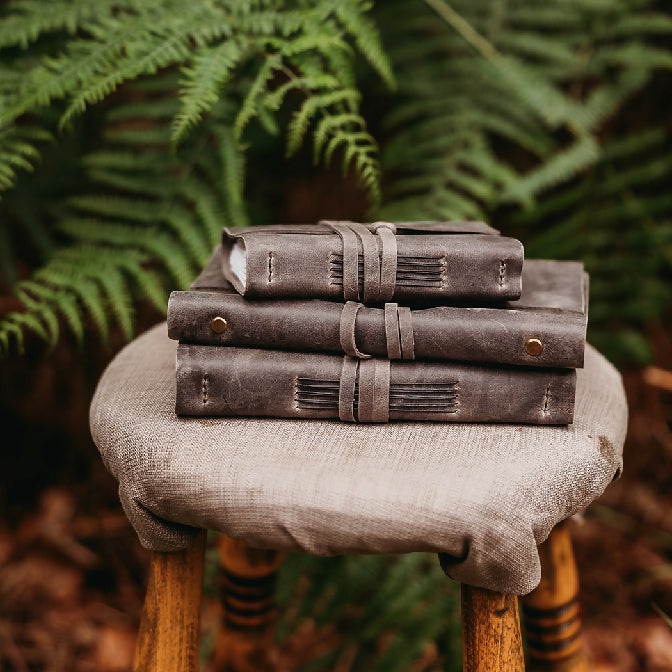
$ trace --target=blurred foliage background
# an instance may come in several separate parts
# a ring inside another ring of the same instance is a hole
[[[527,257],[583,259],[592,277],[589,340],[615,361],[645,363],[652,357],[650,331],[668,314],[672,289],[672,123],[670,115],[672,10],[655,0],[532,0],[259,0],[182,2],[174,0],[8,0],[0,12],[0,365],[9,373],[23,353],[74,340],[81,348],[67,366],[88,366],[93,341],[118,345],[165,311],[169,290],[187,287],[217,241],[221,227],[325,217],[361,219],[482,219],[524,242]],[[346,659],[351,670],[397,670],[453,668],[460,637],[449,617],[457,609],[455,595],[432,558],[333,559],[322,565],[297,555],[285,568],[279,594],[286,610],[279,637],[291,639],[312,603],[317,624],[337,623],[353,634],[349,644],[338,637],[305,670],[326,670]],[[384,638],[398,626],[406,633],[400,650]],[[67,417],[85,433],[84,420]],[[367,611],[349,605],[374,604]]]
[[[4,4],[0,26],[0,188],[4,189],[0,230],[0,271],[3,291],[17,298],[16,310],[4,309],[0,326],[0,347],[6,355],[19,351],[29,330],[53,344],[65,328],[82,341],[92,324],[104,340],[115,323],[129,339],[134,331],[134,306],[144,299],[164,311],[169,288],[185,287],[208,254],[222,226],[275,221],[287,171],[311,172],[310,163],[342,166],[344,179],[356,179],[368,201],[365,209],[353,204],[351,215],[392,219],[483,219],[524,241],[528,256],[583,259],[592,275],[591,340],[613,358],[645,361],[650,353],[641,328],[669,305],[672,244],[669,98],[672,16],[662,3],[646,0],[552,0],[541,6],[531,0],[390,0],[379,4],[358,0],[269,0],[183,3],[175,0],[15,0]]]

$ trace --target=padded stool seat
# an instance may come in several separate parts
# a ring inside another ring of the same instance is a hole
[[[170,552],[188,547],[200,528],[213,529],[257,547],[308,552],[312,554],[442,552],[446,572],[453,578],[470,585],[518,595],[530,592],[540,582],[539,546],[557,523],[588,506],[620,471],[627,420],[626,401],[619,373],[594,349],[587,347],[584,369],[579,370],[574,424],[566,427],[399,422],[377,425],[354,425],[340,422],[253,418],[180,418],[175,415],[175,342],[168,339],[162,323],[132,342],[113,360],[102,377],[92,403],[90,419],[93,437],[109,470],[118,479],[122,504],[145,547]]]

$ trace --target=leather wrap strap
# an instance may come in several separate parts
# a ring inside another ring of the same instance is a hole
[[[366,304],[378,303],[390,300],[395,292],[397,265],[397,250],[396,229],[393,223],[379,222],[369,226],[353,222],[339,222],[323,221],[340,236],[343,246],[343,294],[346,301],[362,300]],[[359,264],[360,246],[362,257],[362,292],[359,291]]]
[[[364,303],[375,303],[379,301],[380,289],[380,259],[376,237],[365,225],[352,222],[349,225],[361,242],[363,254],[363,298]]]
[[[398,307],[397,312],[398,324],[401,344],[402,358],[411,360],[415,359],[414,346],[414,336],[412,318],[412,313],[409,307]]]
[[[390,360],[407,359],[415,359],[414,346],[414,338],[411,309],[407,307],[399,307],[397,303],[386,303],[384,307],[384,322],[387,356]],[[356,317],[363,304],[352,301],[346,301],[341,312],[339,331],[339,340],[342,351],[348,356],[367,360],[373,356],[360,351],[356,342]]]
[[[402,352],[398,320],[398,304],[394,303],[385,303],[384,310],[385,331],[387,350],[387,355],[389,359],[402,359]]]
[[[346,356],[343,359],[339,388],[339,418],[341,421],[354,422],[356,421],[354,409],[355,393],[359,363],[360,360]]]
[[[381,247],[380,270],[379,296],[378,301],[383,302],[390,301],[394,294],[396,282],[397,262],[397,249],[396,228],[392,223],[376,222],[372,226],[380,241]]]
[[[385,331],[386,337],[387,353],[388,359],[415,359],[412,314],[410,308],[406,307],[400,307],[395,303],[386,303],[384,309]]]
[[[340,236],[343,246],[343,275],[342,282],[344,298],[347,301],[355,301],[359,299],[359,289],[358,285],[359,271],[358,267],[359,263],[359,247],[357,235],[355,233],[347,222],[327,222],[332,229]]]
[[[351,301],[347,301],[344,305],[341,315],[339,333],[339,338],[341,347],[344,353],[349,356],[364,359],[371,357],[371,355],[363,353],[357,349],[355,331],[357,313],[363,304]]]
[[[359,371],[358,422],[387,422],[389,418],[390,365],[390,361],[382,359],[369,359],[360,362]]]
[[[388,422],[389,418],[390,370],[390,361],[383,359],[374,359],[360,360],[346,355],[343,359],[339,388],[339,417],[341,421],[356,422]],[[357,395],[357,412],[355,412],[355,399]]]

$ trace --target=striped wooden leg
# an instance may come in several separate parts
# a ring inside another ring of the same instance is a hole
[[[274,591],[277,570],[282,562],[283,554],[275,551],[254,549],[243,542],[222,535],[219,544],[223,587],[222,596],[224,615],[216,643],[214,657],[215,669],[221,672],[265,672],[273,669],[271,657],[273,638],[273,624],[275,617]]]
[[[148,587],[139,630],[133,667],[133,672],[198,672],[199,666],[198,654],[199,648],[204,554],[206,534],[203,530],[191,547],[181,552],[170,553],[152,552]]]
[[[522,672],[525,668],[517,600],[514,596],[462,584],[463,668],[464,672]]]
[[[539,549],[541,559],[542,577],[539,586],[530,594],[523,598],[523,611],[530,669],[557,672],[584,672],[590,669],[582,641],[580,611],[578,599],[579,582],[567,521],[557,526]]]

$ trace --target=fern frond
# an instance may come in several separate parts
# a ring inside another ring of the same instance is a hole
[[[185,60],[189,54],[189,37],[181,33],[167,36],[151,36],[147,34],[143,41],[148,49],[143,53],[134,55],[117,62],[113,69],[107,68],[105,73],[99,73],[80,83],[79,90],[71,99],[59,122],[61,128],[65,127],[75,116],[83,113],[87,106],[101,101],[115,91],[122,82],[134,79],[141,75],[154,74],[160,69]]]
[[[39,283],[33,280],[26,280],[21,283],[20,290],[16,295],[23,300],[22,295],[28,294],[42,301],[43,309],[58,311],[64,316],[69,327],[79,344],[83,343],[85,330],[81,313],[77,310],[76,301],[73,295],[58,290],[50,286]],[[52,334],[58,335],[58,321],[54,313],[54,319],[52,325]],[[54,336],[52,345],[56,340]]]
[[[192,43],[202,44],[226,32],[228,15],[212,6],[197,3],[179,8],[167,6],[147,7],[137,12],[128,12],[108,17],[98,17],[84,26],[89,38],[71,42],[68,50],[56,57],[45,57],[42,64],[30,71],[23,88],[18,94],[15,101],[0,117],[0,123],[13,119],[34,107],[49,104],[52,100],[73,96],[61,120],[61,127],[89,104],[99,101],[115,90],[121,82],[147,74],[154,74],[159,69],[188,58]]]
[[[167,214],[162,219],[184,247],[189,254],[195,268],[201,268],[208,259],[212,251],[212,247],[203,232],[200,226],[194,226],[193,216],[191,212],[181,206],[173,206]]]
[[[267,57],[265,61],[259,69],[237,114],[233,125],[234,135],[235,139],[240,139],[245,128],[252,119],[258,115],[257,107],[275,70],[279,68],[281,64],[281,57],[277,54]]]
[[[606,144],[596,165],[579,182],[555,190],[550,197],[521,215],[520,222],[539,231],[526,245],[526,252],[535,256],[552,254],[560,258],[582,258],[591,274],[591,340],[598,333],[599,342],[614,348],[614,338],[607,335],[609,328],[615,332],[626,330],[632,335],[618,346],[618,355],[639,358],[643,353],[632,331],[632,324],[640,324],[657,315],[672,297],[667,276],[672,268],[672,220],[670,213],[672,198],[664,191],[672,176],[672,159],[662,149],[667,132],[659,127]]]
[[[571,146],[559,153],[539,167],[509,186],[502,195],[502,201],[512,201],[527,202],[535,195],[555,185],[569,180],[588,167],[593,165],[599,156],[599,148],[592,136],[586,135],[576,140]]]
[[[20,285],[17,289],[16,294],[17,298],[26,306],[27,312],[23,314],[27,317],[34,318],[42,324],[44,329],[39,335],[47,340],[48,344],[52,347],[56,344],[59,334],[59,324],[58,319],[54,311],[48,303],[37,300],[26,290],[24,285]]]
[[[218,45],[203,49],[194,57],[192,65],[184,69],[180,92],[180,112],[175,116],[172,126],[171,141],[175,144],[179,144],[193,127],[201,120],[203,115],[220,99],[219,91],[231,76],[232,72],[246,57],[246,43],[241,38],[231,38]]]
[[[195,211],[203,225],[206,238],[210,249],[220,240],[223,222],[231,221],[235,225],[243,225],[236,222],[246,222],[248,217],[243,213],[238,215],[241,219],[237,221],[231,213],[231,207],[226,214],[221,201],[203,180],[187,179],[180,184],[180,193]],[[243,209],[244,205],[242,201],[239,208]]]
[[[357,47],[391,90],[395,90],[396,84],[391,65],[382,45],[379,32],[376,25],[367,15],[362,13],[360,3],[350,4],[342,2],[336,4],[336,15],[348,33],[354,37]]]
[[[31,172],[40,158],[40,152],[37,146],[52,140],[51,134],[38,126],[11,125],[0,129],[0,192],[8,189],[15,185],[19,170]]]
[[[245,160],[244,155],[235,139],[232,131],[228,128],[221,128],[217,136],[219,141],[219,149],[224,175],[224,182],[222,186],[227,199],[229,219],[234,226],[245,226],[249,224],[244,204]]]
[[[0,319],[0,344],[5,350],[3,354],[7,354],[13,346],[22,354],[24,351],[24,332],[28,331],[37,335],[44,341],[49,341],[49,335],[45,329],[40,319],[31,313],[27,313],[13,312]]]
[[[134,308],[131,299],[129,288],[123,275],[119,270],[117,265],[106,267],[96,278],[101,287],[113,314],[125,337],[128,341],[132,338],[134,330],[133,325]],[[92,252],[87,252],[88,257]]]
[[[649,11],[645,14],[630,14],[617,20],[605,26],[605,30],[608,35],[612,35],[618,37],[628,37],[632,36],[640,38],[645,35],[667,35],[672,34],[672,17],[668,15]]]
[[[650,46],[633,42],[627,43],[629,44],[610,47],[606,46],[601,49],[594,57],[594,62],[602,67],[627,66],[633,63],[637,63],[639,68],[644,69],[648,69],[659,68],[668,69],[672,68],[672,54],[668,51]]]
[[[359,133],[364,132],[366,128],[366,122],[359,114],[351,113],[324,116],[317,125],[314,135],[314,162],[317,163],[331,134],[340,129],[346,128],[350,128]]]
[[[25,49],[30,44],[45,34],[63,30],[73,34],[84,24],[94,18],[109,14],[113,8],[132,8],[140,3],[131,1],[121,2],[117,0],[97,0],[95,4],[87,0],[51,0],[47,3],[36,0],[14,0],[4,11],[0,21],[0,48],[19,46]]]
[[[291,79],[267,94],[264,98],[264,106],[273,111],[277,111],[284,101],[288,93],[293,90],[307,91],[311,89],[326,91],[334,90],[340,87],[340,81],[335,77],[327,74],[308,77],[292,77]]]
[[[287,155],[291,156],[298,150],[313,118],[320,112],[326,112],[331,106],[343,104],[348,111],[352,112],[356,110],[362,96],[357,90],[338,90],[307,98],[299,110],[294,115],[289,125],[287,135]]]

